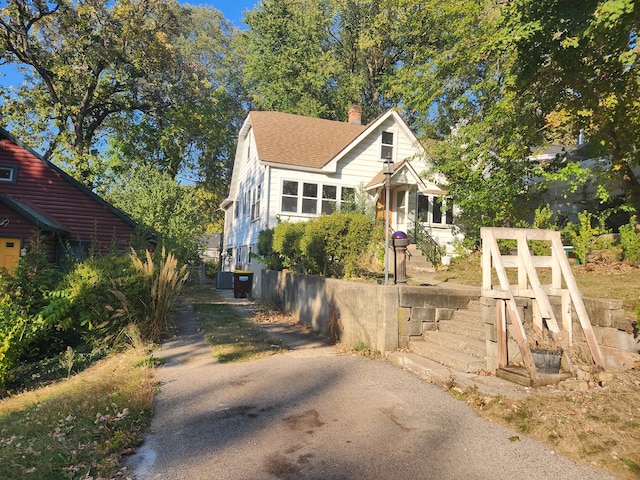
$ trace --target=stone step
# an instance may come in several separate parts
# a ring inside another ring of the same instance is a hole
[[[479,323],[475,321],[457,320],[443,320],[438,323],[438,331],[449,333],[484,341],[485,337],[485,328],[483,323]]]
[[[469,337],[454,333],[449,333],[441,331],[427,331],[423,333],[423,341],[428,344],[436,345],[460,352],[470,354],[479,358],[484,358],[486,351],[486,345],[485,341],[471,337]]]
[[[477,299],[479,300],[470,300],[467,306],[468,310],[481,313],[482,311],[482,304],[481,300]]]
[[[474,310],[466,308],[468,309],[463,309],[457,310],[453,313],[452,320],[455,321],[462,321],[475,324],[482,326],[484,323],[482,311]]]
[[[485,368],[485,363],[484,359],[467,353],[457,351],[444,347],[430,344],[421,340],[411,340],[409,344],[410,349],[413,353],[437,362],[456,370],[469,373],[474,372],[479,372]]]

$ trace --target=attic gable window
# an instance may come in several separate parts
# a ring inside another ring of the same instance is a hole
[[[0,167],[0,182],[7,183],[17,183],[17,165],[10,165],[2,164]]]
[[[384,131],[386,132],[382,132],[381,145],[381,159],[393,159],[394,136],[393,132]]]

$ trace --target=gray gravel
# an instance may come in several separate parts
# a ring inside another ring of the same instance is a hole
[[[165,344],[155,355],[167,361],[155,374],[162,385],[156,400],[156,414],[145,442],[127,463],[131,476],[139,480],[168,479],[452,479],[601,479],[614,477],[560,456],[548,448],[512,430],[479,418],[469,406],[452,398],[439,388],[383,361],[345,354],[310,335],[304,336],[288,327],[269,326],[296,347],[292,351],[260,360],[238,364],[219,364],[197,329],[194,314],[187,308],[180,316],[181,334]]]

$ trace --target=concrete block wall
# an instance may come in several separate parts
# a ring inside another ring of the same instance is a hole
[[[261,301],[274,304],[288,314],[292,315],[303,324],[330,338],[334,338],[346,345],[355,346],[365,343],[372,351],[384,352],[398,350],[398,288],[394,286],[383,286],[286,272],[264,271],[262,275]]]
[[[480,300],[486,335],[487,369],[494,371],[497,367],[497,343],[495,323],[495,299],[480,298],[480,289],[476,287],[454,286],[386,286],[306,275],[263,270],[260,276],[259,295],[253,294],[265,304],[273,304],[305,325],[328,337],[332,337],[346,345],[355,346],[365,343],[370,349],[383,353],[406,347],[410,336],[420,335],[426,330],[436,330],[439,321],[450,319],[455,311],[466,308],[471,300]],[[614,300],[585,298],[584,302],[596,335],[605,355],[610,358],[618,367],[631,365],[639,359],[640,340],[636,323],[624,317],[621,302]],[[518,307],[523,320],[531,321],[531,303],[525,299],[517,299]],[[580,326],[574,311],[574,342],[584,342]],[[551,297],[553,308],[559,308],[559,299]]]
[[[622,369],[632,367],[640,358],[640,338],[636,322],[626,317],[620,300],[612,299],[591,298],[585,297],[583,301],[596,338],[608,362],[608,367],[615,369]],[[497,335],[495,326],[496,316],[496,300],[489,298],[482,298],[483,317],[485,324],[487,351],[487,368],[494,371],[497,367]],[[572,331],[574,347],[587,353],[589,349],[576,313],[572,307]],[[521,318],[526,322],[532,322],[532,311],[530,299],[517,298],[516,300]],[[561,301],[560,297],[549,296],[550,302],[559,323],[561,316]],[[519,355],[517,345],[512,341],[509,346],[510,358],[513,358],[512,352]],[[511,323],[507,313],[507,324]]]
[[[425,331],[436,330],[438,322],[451,319],[455,311],[466,308],[471,300],[479,300],[480,288],[459,286],[461,287],[437,286],[427,287],[401,286],[399,292],[399,307],[403,312],[402,318],[398,318],[399,347],[404,348],[408,346],[410,336],[419,336]]]

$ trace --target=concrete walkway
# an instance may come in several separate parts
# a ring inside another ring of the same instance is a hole
[[[131,477],[139,480],[202,479],[456,479],[601,479],[613,477],[585,466],[576,464],[512,430],[480,419],[470,407],[446,394],[442,389],[386,362],[343,353],[298,326],[268,324],[267,328],[293,346],[292,350],[260,360],[235,364],[220,364],[214,359],[211,348],[198,332],[195,316],[190,309],[184,309],[180,316],[178,337],[164,344],[155,355],[167,361],[156,374],[162,388],[155,401],[156,413],[144,445],[128,461]],[[251,313],[251,302],[232,298],[231,292],[221,291],[221,301],[231,303],[245,313]]]

